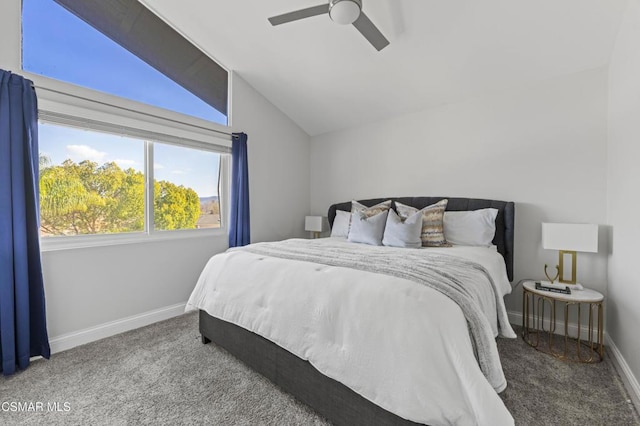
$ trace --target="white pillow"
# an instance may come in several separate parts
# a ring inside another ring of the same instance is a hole
[[[446,211],[444,215],[444,232],[446,240],[450,243],[458,245],[477,246],[491,246],[496,231],[495,224],[495,220],[499,209],[490,208],[471,211]]]
[[[381,246],[382,242],[388,211],[384,211],[372,216],[368,216],[363,212],[356,212],[352,213],[351,222],[351,226],[349,232],[348,241],[358,243]]]
[[[421,235],[422,231],[422,224],[423,212],[419,211],[413,214],[403,221],[401,217],[397,215],[395,211],[390,210],[388,214],[382,242],[385,246],[409,248],[420,248],[422,245]]]
[[[351,213],[344,211],[340,210],[336,210],[336,214],[331,232],[331,237],[348,237],[351,217]]]

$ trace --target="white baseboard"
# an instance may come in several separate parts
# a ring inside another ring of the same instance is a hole
[[[175,305],[169,306],[113,321],[96,326],[65,334],[51,338],[49,342],[50,344],[51,353],[57,353],[81,345],[141,327],[163,320],[178,316],[184,313],[186,303],[180,303]]]
[[[640,384],[631,370],[625,359],[613,341],[609,336],[605,336],[605,344],[607,347],[607,352],[611,357],[613,364],[620,375],[625,386],[630,395],[632,403],[635,405],[637,411],[640,412]]]
[[[605,356],[609,355],[625,386],[631,398],[631,402],[635,405],[637,411],[640,412],[640,385],[623,356],[613,341],[605,330],[604,335],[604,342],[606,347]],[[513,311],[508,311],[509,320],[511,324],[522,326],[522,312]],[[576,323],[569,323],[568,328],[569,334],[575,336],[578,330]],[[558,319],[557,328],[559,332],[564,330],[564,322]]]

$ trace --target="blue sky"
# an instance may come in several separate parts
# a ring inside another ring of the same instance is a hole
[[[223,124],[227,122],[226,117],[204,102],[51,0],[23,0],[23,68],[28,71],[116,95]],[[41,125],[39,139],[41,152],[49,156],[54,164],[58,164],[68,158],[77,162],[87,159],[101,164],[113,160],[123,168],[131,167],[142,171],[144,160],[143,142],[139,140],[51,125]],[[177,184],[193,188],[201,197],[217,195],[219,158],[217,154],[164,145],[155,144],[155,179],[168,180]]]
[[[29,71],[72,83],[194,116],[226,125],[227,121],[225,116],[96,30],[52,0],[23,0],[23,68]]]
[[[143,171],[144,163],[144,144],[142,140],[83,130],[47,124],[40,124],[39,130],[40,153],[49,157],[53,164],[59,164],[68,159],[78,162],[88,160],[101,164],[108,162],[116,162],[122,169],[132,168],[139,171]],[[218,195],[219,155],[215,153],[163,144],[154,143],[154,179],[159,180],[164,180],[195,189],[200,197]]]

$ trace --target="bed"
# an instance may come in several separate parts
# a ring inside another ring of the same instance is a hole
[[[506,317],[502,296],[509,293],[513,274],[514,203],[503,201],[448,197],[447,211],[468,211],[496,208],[494,248],[389,249],[350,243],[342,239],[290,240],[279,243],[260,243],[214,256],[206,265],[186,309],[199,309],[202,343],[214,342],[334,423],[348,425],[473,424],[513,424],[513,420],[498,395],[506,386],[495,346],[495,336],[515,337]],[[453,296],[416,284],[413,269],[439,279],[459,272],[470,279],[460,283],[468,289],[467,281],[477,283],[478,288],[493,288],[493,297],[483,290],[477,307],[469,308],[452,302]],[[420,209],[447,197],[391,197],[358,201],[368,207],[389,199]],[[327,216],[332,227],[337,211],[351,211],[351,201],[330,206]],[[469,319],[469,309],[488,320],[482,328]],[[467,264],[482,265],[474,271],[461,268]],[[369,266],[358,268],[363,259],[369,260]],[[331,261],[319,258],[333,252]]]

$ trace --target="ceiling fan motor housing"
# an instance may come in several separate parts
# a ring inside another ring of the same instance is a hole
[[[343,25],[351,24],[360,16],[362,5],[362,0],[331,0],[329,6],[329,15],[333,22]]]

